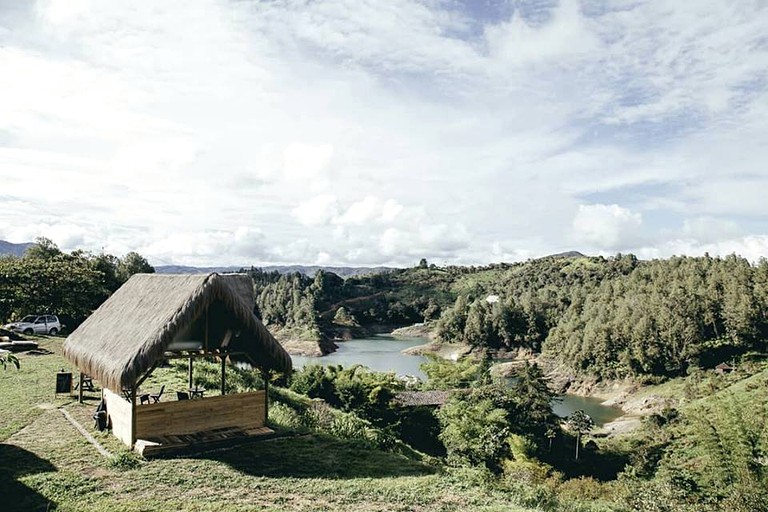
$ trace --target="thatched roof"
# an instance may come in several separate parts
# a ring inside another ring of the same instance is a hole
[[[237,340],[229,345],[231,350],[247,353],[248,358],[262,368],[290,373],[292,366],[291,358],[253,314],[253,292],[250,277],[236,274],[224,275],[213,273],[189,275],[135,274],[68,337],[64,345],[64,356],[82,371],[95,378],[105,386],[115,390],[130,387],[161,358],[171,342],[201,322],[209,308],[218,311],[218,323],[238,333]]]

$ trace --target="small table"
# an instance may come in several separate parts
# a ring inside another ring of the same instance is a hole
[[[190,396],[191,399],[198,398],[203,398],[205,390],[205,388],[202,388],[197,387],[193,388],[188,389]]]

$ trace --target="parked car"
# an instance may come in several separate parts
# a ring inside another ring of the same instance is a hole
[[[17,322],[13,322],[6,325],[3,328],[29,335],[34,334],[46,334],[55,335],[59,333],[62,327],[57,316],[53,315],[27,315]]]

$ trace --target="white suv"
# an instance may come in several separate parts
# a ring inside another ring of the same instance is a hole
[[[61,325],[57,316],[53,315],[27,315],[19,321],[5,325],[3,328],[29,335],[34,334],[47,334],[54,335],[58,334],[61,329]]]

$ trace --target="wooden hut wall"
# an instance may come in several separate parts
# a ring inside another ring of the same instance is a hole
[[[113,434],[130,447],[133,441],[132,432],[133,427],[132,420],[132,405],[121,396],[104,387],[104,399],[107,405],[107,411]]]
[[[198,400],[170,401],[138,406],[136,410],[136,438],[145,439],[158,436],[193,433],[228,427],[235,427],[245,429],[264,427],[266,419],[266,396],[264,390],[245,393],[210,397]]]

